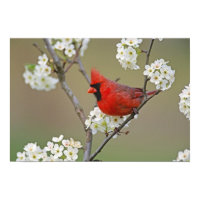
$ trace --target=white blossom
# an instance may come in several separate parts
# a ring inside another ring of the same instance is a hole
[[[136,114],[134,115],[134,119],[138,119],[138,116],[140,115]]]
[[[122,65],[122,69],[123,67],[126,71],[127,68],[131,69],[135,69],[136,70],[140,68],[137,64],[136,66],[136,61],[133,57],[132,59],[127,57],[126,57],[122,60],[120,60],[120,64]]]
[[[85,122],[86,126],[91,129],[92,133],[93,134],[97,134],[95,133],[100,132],[106,134],[106,135],[111,133],[114,129],[118,127],[125,121],[127,117],[125,116],[121,117],[115,116],[109,116],[104,114],[99,108],[100,107],[95,107],[94,110],[90,111],[90,115],[89,115],[87,120]],[[112,138],[116,138],[117,137],[117,133],[116,135]],[[128,123],[124,126],[127,127],[129,123]]]
[[[35,152],[37,148],[37,144],[35,143],[28,143],[24,148],[25,151],[28,152]]]
[[[147,70],[144,71],[144,75],[151,77],[153,74],[153,73],[155,70],[153,66],[145,65],[145,69]]]
[[[186,117],[187,118],[190,120],[190,84],[189,86],[185,86],[185,88],[181,91],[183,92],[179,94],[180,100],[179,104],[179,108],[180,112],[182,112]]]
[[[120,60],[120,59],[124,59],[125,55],[126,51],[125,53],[125,49],[122,45],[122,47],[120,47],[117,49],[117,53],[116,58]]]
[[[97,133],[100,125],[99,124],[98,122],[93,122],[90,126],[90,127],[92,131],[92,133],[93,135]]]
[[[126,54],[126,59],[135,60],[136,60],[137,56],[136,50],[131,47],[129,47],[125,50]]]
[[[159,83],[162,78],[160,75],[160,74],[157,70],[156,72],[152,74],[150,81],[151,82],[157,84],[155,85],[159,84]]]
[[[39,161],[40,157],[41,159],[41,154],[40,154],[36,151],[34,152],[28,152],[27,154],[28,156],[27,161]]]
[[[72,43],[73,39],[71,38],[64,38],[62,39],[61,39],[65,46],[66,47]]]
[[[140,43],[141,44],[142,43],[142,39],[132,38],[127,38],[125,42],[125,44],[130,45],[128,46],[132,46],[136,48],[137,46],[138,48]]]
[[[38,57],[38,64],[41,65],[46,65],[48,61],[48,58],[46,54],[42,54],[44,55]]]
[[[60,137],[53,137],[52,140],[53,142],[57,142],[57,143],[63,140],[64,136],[62,135],[58,136]]]
[[[140,43],[142,42],[142,39],[130,38],[125,39],[125,38],[121,40],[121,43],[119,43],[115,46],[117,46],[117,51],[116,58],[117,58],[119,62],[125,70],[128,68],[132,70],[136,70],[141,68],[137,65],[137,58],[138,54],[137,53],[136,48],[138,48]]]
[[[45,147],[46,151],[51,151],[53,149],[54,145],[54,143],[49,141],[47,143],[47,147]]]
[[[124,38],[122,38],[120,43],[119,43],[116,45],[118,48],[124,46],[126,46],[126,39]]]
[[[82,148],[82,146],[80,142],[81,141],[76,141],[72,138],[69,138],[71,139],[66,142],[70,144],[67,146],[71,146],[75,148]]]
[[[25,161],[26,157],[25,152],[21,153],[22,152],[18,152],[17,155],[17,160],[15,161]]]
[[[154,83],[156,85],[156,89],[165,90],[169,89],[174,81],[175,79],[175,70],[173,70],[170,68],[172,67],[167,65],[168,61],[167,63],[164,59],[158,59],[160,60],[156,60],[150,65],[146,65],[145,67],[145,71],[142,73],[150,79],[150,82]]]
[[[167,66],[165,65],[169,62],[168,61],[164,61],[164,59],[158,59],[160,60],[155,60],[151,65],[155,70],[159,70],[162,66],[163,68],[163,65]]]
[[[170,66],[164,65],[163,66],[160,70],[162,78],[164,78],[168,80],[170,80],[170,75],[171,71],[172,71]]]
[[[54,44],[54,49],[57,49],[61,51],[65,48],[65,42],[63,42],[57,41],[55,45]]]
[[[92,117],[90,115],[88,119],[87,118],[85,122],[86,128],[87,130],[89,128],[92,122]]]
[[[73,147],[78,148],[82,148],[84,146],[82,146],[80,141],[75,141],[73,145]]]
[[[32,89],[40,90],[49,91],[56,88],[56,84],[58,83],[58,79],[51,76],[50,76],[52,72],[51,67],[47,65],[48,58],[45,53],[43,55],[38,57],[38,65],[32,65],[30,70],[29,66],[26,66],[25,65],[26,69],[23,75],[26,84],[29,84]]]
[[[60,161],[62,160],[58,158],[51,154],[48,158],[47,156],[47,159],[45,161],[51,162],[55,162]]]
[[[58,137],[54,137],[52,138],[53,142],[49,141],[48,141],[46,146],[43,149],[35,143],[28,143],[24,148],[25,151],[21,153],[22,152],[18,152],[16,161],[44,161],[42,162],[54,161],[58,162],[59,161],[76,161],[78,157],[78,153],[80,148],[82,148],[82,145],[80,141],[77,141],[72,138],[68,139],[64,139],[64,138],[63,134]],[[65,155],[64,153],[65,150]]]
[[[65,54],[69,57],[73,57],[71,56],[75,55],[76,51],[74,49],[74,45],[72,44],[68,46],[65,48]]]
[[[118,126],[120,125],[118,124],[122,124],[124,122],[124,118],[122,117],[117,116],[113,116],[110,120],[110,126],[114,128]]]
[[[179,150],[178,155],[176,159],[177,160],[173,160],[175,161],[182,162],[180,161],[185,162],[191,161],[190,160],[190,150],[186,149],[184,151],[180,151]]]
[[[55,144],[53,149],[51,151],[52,154],[54,154],[54,157],[57,158],[61,157],[63,154],[64,147],[61,145],[60,146],[57,144]]]
[[[24,80],[25,78],[25,83],[28,84],[32,84],[34,82],[34,78],[35,78],[33,73],[27,70],[23,73]]]
[[[156,84],[156,89],[160,89],[165,90],[167,89],[167,85],[168,81],[164,79],[161,79],[157,85]]]
[[[101,112],[101,110],[97,107],[95,107],[93,111],[90,112],[90,116],[94,118],[94,121],[99,121],[104,118],[105,114]]]
[[[68,140],[62,140],[62,144],[65,148],[66,147],[70,146],[70,141]]]
[[[88,48],[88,44],[90,40],[89,38],[84,38],[82,41],[82,46],[80,50],[80,56],[84,56],[84,53],[87,48]]]
[[[42,161],[48,161],[48,155],[46,151],[45,150],[41,152],[43,153],[40,154],[40,159],[41,157]]]
[[[68,149],[64,151],[64,153],[66,156],[65,162],[66,161],[73,161],[77,160],[78,157],[77,152],[78,154],[78,149],[76,148],[74,148],[70,146],[67,148]]]
[[[64,50],[64,54],[69,57],[71,57],[76,54],[76,50],[80,47],[81,43],[82,45],[80,49],[80,56],[84,56],[84,53],[87,48],[88,48],[88,44],[90,40],[89,38],[58,38],[54,39],[55,43],[53,45],[53,39],[51,39],[51,43],[55,49],[62,51]]]

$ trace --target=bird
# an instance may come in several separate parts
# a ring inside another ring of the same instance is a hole
[[[92,93],[96,96],[98,106],[102,112],[108,115],[113,116],[118,116],[122,117],[123,116],[128,115],[134,112],[135,112],[136,115],[137,109],[143,101],[144,97],[144,92],[142,88],[135,88],[124,85],[108,79],[102,75],[94,68],[92,68],[91,71],[91,77],[90,88],[88,89],[88,93]],[[155,94],[158,91],[156,90],[152,91],[147,91],[146,93],[147,97],[148,97]]]

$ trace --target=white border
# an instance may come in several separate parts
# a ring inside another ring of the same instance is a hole
[[[1,24],[1,38],[0,42],[1,68],[1,120],[3,127],[1,131],[1,176],[1,199],[92,199],[160,199],[164,200],[175,199],[187,200],[194,196],[196,200],[200,198],[199,187],[195,182],[200,179],[199,145],[200,139],[199,128],[198,124],[199,120],[199,86],[198,79],[200,66],[199,65],[199,49],[200,45],[199,40],[200,34],[198,29],[199,23],[199,7],[197,3],[185,1],[137,1],[90,1],[86,0],[82,1],[75,1],[70,3],[66,1],[30,1],[20,0],[18,1],[4,1],[0,14]],[[187,163],[71,163],[9,163],[9,63],[9,37],[60,37],[65,35],[76,37],[133,37],[191,37],[191,75],[192,101],[191,124],[191,155],[192,163]]]

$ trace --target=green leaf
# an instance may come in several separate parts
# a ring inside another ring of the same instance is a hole
[[[140,55],[142,51],[140,50],[142,49],[136,48],[135,49],[137,54]]]
[[[51,44],[52,46],[56,44],[57,42],[58,41],[62,42],[62,40],[60,39],[56,39],[52,38],[51,40]]]
[[[34,64],[28,64],[25,66],[25,70],[26,69],[32,72],[35,70],[36,65]]]

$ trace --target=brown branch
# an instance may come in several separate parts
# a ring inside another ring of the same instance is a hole
[[[150,45],[149,49],[147,53],[146,65],[150,64],[149,63],[149,59],[152,48],[153,44],[155,39],[152,39]]]
[[[152,98],[159,93],[160,93],[160,90],[159,90],[154,94],[147,98],[146,92],[146,88],[148,80],[149,80],[147,76],[145,76],[143,91],[144,93],[144,99],[143,101],[138,108],[134,110],[134,111],[120,126],[114,130],[112,134],[105,138],[103,142],[92,155],[91,154],[90,161],[91,161],[95,158],[97,154],[101,152],[101,151],[111,138],[115,135],[120,132],[120,131],[128,122],[134,118],[134,117],[143,106]],[[153,40],[152,38],[150,46],[147,52],[143,50],[146,54],[146,66],[149,62],[149,59],[151,50],[154,42],[154,38]]]
[[[37,43],[33,43],[33,45],[41,54],[45,54],[44,53],[41,49]]]
[[[137,109],[137,110],[136,114],[134,111],[118,128],[117,128],[114,130],[112,134],[105,138],[103,142],[92,155],[91,154],[90,161],[91,161],[95,158],[98,153],[100,153],[104,146],[108,143],[111,138],[119,132],[120,132],[121,129],[131,120],[132,120],[139,110],[152,98],[159,93],[160,93],[160,90],[158,90],[155,94],[151,96],[144,101],[143,102]]]
[[[69,71],[68,70],[72,67],[74,63],[77,63],[77,58],[79,57],[79,53],[82,46],[82,41],[79,47],[76,51],[76,53],[73,59],[67,67],[65,71],[65,73]]]
[[[91,154],[92,140],[92,133],[91,131],[87,133],[86,136],[86,142],[84,154],[83,161],[89,161],[89,159]],[[77,61],[79,65],[80,70],[79,68],[79,70],[85,78],[89,85],[90,85],[90,79],[87,74],[83,65],[79,56],[77,56]]]
[[[49,41],[49,39],[44,39],[47,49],[52,57],[55,65],[56,65],[57,69],[57,74],[62,88],[65,92],[72,103],[79,118],[82,123],[83,126],[86,133],[87,140],[91,142],[88,144],[87,142],[86,145],[87,155],[84,155],[84,161],[88,161],[91,152],[91,148],[92,134],[91,129],[85,129],[85,123],[86,117],[84,111],[80,105],[78,100],[76,96],[74,95],[72,91],[69,87],[65,79],[65,72],[63,68],[63,66],[59,58],[52,47]]]
[[[145,50],[141,50],[142,53],[147,53],[149,52]]]
[[[120,77],[119,77],[115,79],[115,82],[118,82],[120,79]]]
[[[79,70],[85,78],[89,85],[90,85],[90,78],[89,78],[87,73],[86,72],[84,67],[79,56],[77,57],[77,61],[79,65],[80,70],[79,68]]]
[[[150,64],[149,63],[149,59],[151,51],[154,41],[154,39],[152,39],[150,44],[149,49],[150,50],[146,51],[146,65]],[[146,99],[147,98],[146,89],[147,83],[149,80],[148,76],[145,75],[144,78],[144,88],[143,86],[144,98]]]

